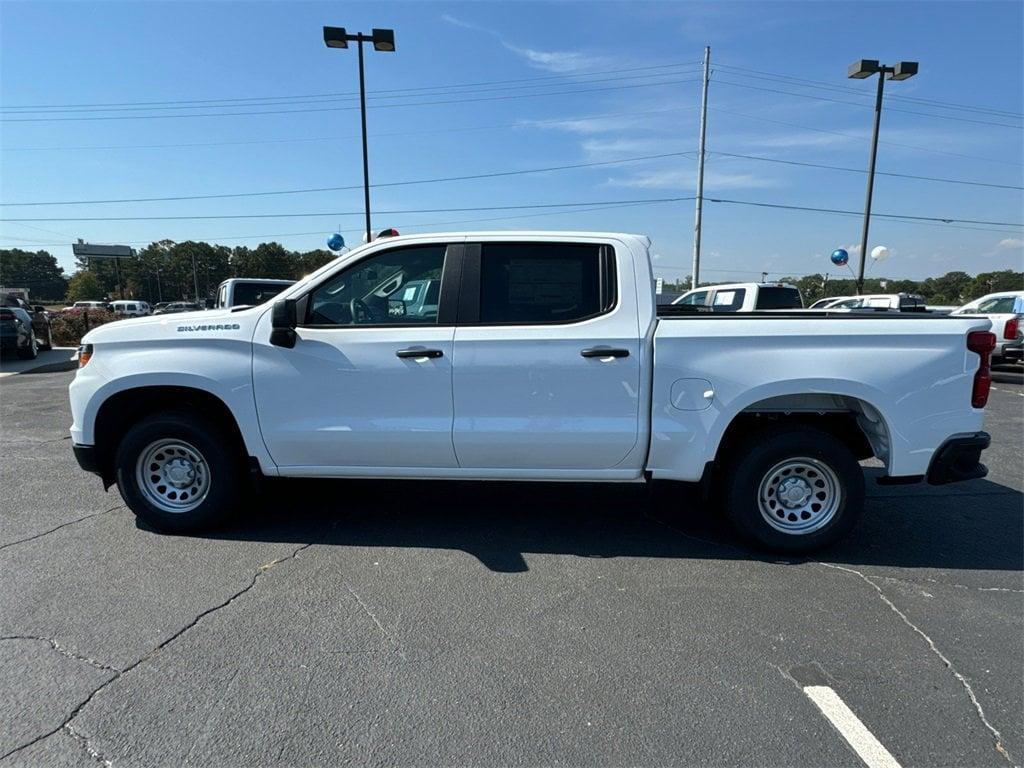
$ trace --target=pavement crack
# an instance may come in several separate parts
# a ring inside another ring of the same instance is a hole
[[[104,765],[111,766],[112,762],[103,758],[89,744],[88,739],[75,731],[71,724],[81,711],[103,690],[129,672],[153,657],[198,624],[206,617],[226,607],[253,589],[263,575],[281,563],[294,559],[303,551],[312,546],[313,542],[308,542],[297,547],[289,554],[284,557],[275,559],[258,567],[254,572],[249,583],[222,602],[203,611],[180,629],[131,664],[120,670],[114,670],[112,675],[88,694],[58,726],[0,755],[0,762],[28,748],[64,729],[80,742],[92,758],[101,761]]]
[[[112,768],[113,764],[111,761],[103,757],[91,744],[88,738],[74,730],[73,726],[69,723],[64,723],[63,730],[69,734],[93,760],[107,768]]]
[[[35,641],[49,644],[54,651],[67,658],[77,661],[85,663],[95,668],[117,674],[122,673],[121,669],[106,664],[90,657],[79,654],[63,647],[53,638],[43,636],[27,635],[10,635],[0,637],[0,641]]]
[[[346,588],[350,593],[364,612],[372,621],[381,633],[384,638],[394,645],[395,652],[404,660],[406,658],[402,650],[400,640],[388,630],[387,630],[374,613],[358,594],[350,586],[346,584]]]
[[[983,592],[994,592],[1020,594],[1024,594],[1024,589],[1017,589],[1005,587],[982,587],[953,583],[944,582],[938,579],[923,577],[918,577],[918,581],[923,581],[944,587],[957,589],[961,590]],[[883,580],[913,585],[917,583],[913,580],[889,576],[882,576]]]
[[[0,550],[31,541],[44,537],[61,529],[101,515],[107,514],[121,508],[124,505],[118,505],[112,508],[88,514],[79,518],[69,521],[50,529],[22,539],[0,545]]]
[[[950,671],[963,687],[975,709],[980,721],[993,736],[995,749],[1003,756],[1010,765],[1016,765],[1002,742],[1002,736],[1000,732],[988,719],[981,704],[970,683],[964,675],[956,669],[951,660],[941,651],[930,637],[907,617],[885,594],[875,581],[860,571],[852,568],[824,562],[819,562],[816,564],[832,569],[855,575],[872,587],[877,593],[879,597],[902,621],[925,641],[934,655],[938,657],[944,665]]]

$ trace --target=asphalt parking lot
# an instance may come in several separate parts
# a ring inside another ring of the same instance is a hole
[[[186,765],[661,765],[858,766],[862,761],[802,688],[811,683],[830,686],[897,763],[906,766],[1007,766],[1024,761],[1024,423],[1024,391],[1019,373],[998,372],[985,426],[993,436],[987,479],[951,486],[870,487],[866,512],[853,537],[812,560],[778,560],[742,548],[710,512],[688,500],[654,503],[637,487],[391,482],[268,482],[261,507],[215,537],[174,537],[139,528],[115,491],[104,493],[97,479],[77,469],[68,442],[67,372],[11,376],[0,383],[0,726],[0,766]]]

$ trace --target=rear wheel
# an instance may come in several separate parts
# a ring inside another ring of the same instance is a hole
[[[151,415],[141,420],[126,433],[117,449],[115,465],[118,488],[125,501],[135,514],[157,529],[176,532],[191,532],[213,527],[227,518],[243,495],[245,477],[241,451],[233,440],[208,419],[201,419],[189,413],[170,412]]]
[[[744,453],[734,452],[726,470],[723,490],[727,516],[740,533],[760,546],[776,551],[791,553],[809,552],[833,543],[852,529],[863,505],[864,493],[863,473],[854,455],[844,443],[829,433],[810,427],[784,427],[757,433],[750,441],[752,448]]]

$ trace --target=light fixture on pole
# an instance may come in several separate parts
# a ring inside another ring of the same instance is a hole
[[[395,52],[394,30],[388,29],[373,29],[371,36],[362,33],[348,34],[345,28],[324,26],[323,33],[325,45],[330,48],[348,48],[348,42],[357,42],[358,56],[363,162],[365,218],[366,235],[368,243],[372,238],[368,168],[368,156],[363,48],[364,41],[372,43],[375,50],[382,52]]]
[[[898,81],[906,80],[918,73],[918,62],[900,61],[894,66],[883,65],[877,60],[858,60],[848,66],[848,77],[852,79],[865,79],[874,74],[878,74],[878,80],[874,116],[872,143],[870,155],[864,217],[862,231],[858,273],[856,285],[858,295],[863,293],[864,272],[869,230],[879,130],[884,88],[884,82],[886,78]]]

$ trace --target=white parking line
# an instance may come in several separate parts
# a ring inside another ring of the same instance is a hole
[[[869,768],[901,768],[900,764],[874,736],[830,686],[815,685],[803,687],[803,691],[827,718]]]

